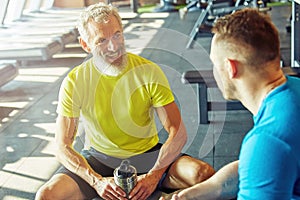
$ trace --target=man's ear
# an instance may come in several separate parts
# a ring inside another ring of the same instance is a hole
[[[227,70],[230,78],[235,78],[237,75],[238,69],[237,65],[237,61],[232,59],[226,58]]]
[[[80,37],[78,38],[80,45],[81,43],[81,46],[83,49],[84,50],[88,53],[91,53],[91,50],[87,43]]]

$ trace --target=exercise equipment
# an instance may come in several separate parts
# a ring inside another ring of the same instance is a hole
[[[226,1],[214,0],[208,0],[205,8],[201,9],[201,12],[197,20],[194,25],[194,26],[189,36],[189,39],[186,48],[190,48],[194,40],[199,32],[201,27],[204,25],[208,18],[209,16],[212,20],[216,19],[221,16],[232,13],[238,10],[248,7],[260,8],[263,11],[268,11],[269,9],[270,8],[266,8],[264,1],[248,0],[238,0],[233,4],[235,5],[231,6],[231,2]]]

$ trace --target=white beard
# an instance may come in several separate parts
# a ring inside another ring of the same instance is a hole
[[[114,65],[104,60],[102,56],[98,54],[96,49],[95,49],[92,51],[94,64],[100,72],[106,75],[111,76],[118,76],[124,69],[126,65],[126,60],[120,65]]]

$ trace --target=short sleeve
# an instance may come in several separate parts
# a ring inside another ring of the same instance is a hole
[[[57,112],[58,114],[69,117],[79,117],[80,115],[81,101],[81,97],[79,87],[78,85],[80,85],[76,75],[76,70],[72,70],[68,75],[63,81],[60,88],[58,101]]]
[[[153,106],[155,107],[159,107],[164,106],[174,101],[174,97],[168,81],[163,71],[159,67],[155,65],[154,75],[152,76],[152,80],[149,86],[150,93]]]

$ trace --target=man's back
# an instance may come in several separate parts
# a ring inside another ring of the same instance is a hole
[[[300,167],[300,124],[298,121],[300,118],[300,102],[300,79],[296,78],[288,77],[287,82],[271,91],[266,97],[262,103],[258,112],[254,117],[254,128],[248,133],[243,142],[240,157],[239,171],[240,179],[240,186],[239,199],[265,199],[263,200],[272,199],[285,199],[300,198],[300,179],[299,175]]]

